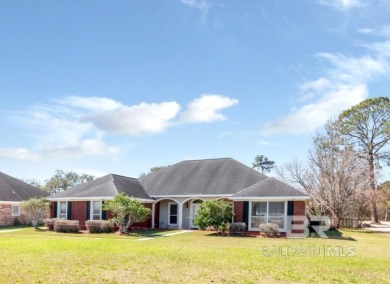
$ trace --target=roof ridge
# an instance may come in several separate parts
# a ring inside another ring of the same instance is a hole
[[[118,177],[122,177],[130,179],[139,180],[136,178],[127,176],[115,174],[108,174],[111,175],[113,178],[114,176]]]
[[[194,159],[184,160],[177,163],[177,164],[185,162],[196,161],[203,161],[212,160],[216,160],[231,159],[236,161],[236,160],[230,157],[225,157],[221,158],[214,158],[198,159]]]
[[[245,191],[251,188],[252,187],[253,187],[262,183],[269,180],[270,179],[274,178],[272,177],[267,177],[267,178],[263,180],[248,187],[243,189],[236,193],[235,194],[235,195]]]

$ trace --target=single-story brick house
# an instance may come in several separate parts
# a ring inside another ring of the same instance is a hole
[[[31,198],[36,198],[45,197],[49,195],[48,193],[37,188],[20,180],[0,172],[0,226],[6,226],[13,225],[17,222],[21,224],[27,224],[31,221],[24,215],[20,205],[22,202]]]
[[[217,159],[193,160],[180,162],[156,172],[137,179],[111,174],[66,191],[49,196],[47,199],[51,201],[51,217],[79,220],[82,227],[85,225],[85,221],[91,219],[97,220],[110,218],[110,213],[102,211],[103,202],[112,198],[119,193],[123,192],[141,201],[153,211],[150,218],[141,224],[135,224],[136,227],[189,229],[197,227],[193,224],[194,216],[201,203],[206,200],[215,199],[223,200],[232,205],[234,216],[232,222],[245,222],[249,231],[259,230],[259,223],[277,223],[283,232],[287,230],[287,215],[305,216],[305,201],[309,199],[308,195],[274,178],[266,176],[230,158]]]

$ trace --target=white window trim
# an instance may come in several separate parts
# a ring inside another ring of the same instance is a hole
[[[20,206],[18,205],[12,205],[11,210],[12,216],[16,216],[14,217],[20,216]],[[18,207],[17,212],[15,215],[14,210],[15,206],[17,209]]]
[[[57,204],[57,218],[60,219],[61,217],[61,203],[64,202],[66,203],[65,209],[66,207],[65,213],[66,211],[65,215],[65,219],[63,220],[69,220],[67,219],[68,217],[68,201],[59,201]]]
[[[179,218],[179,205],[175,202],[168,202],[168,225],[173,226],[178,226]],[[170,221],[170,217],[172,216],[176,216],[170,214],[171,210],[170,211],[171,205],[175,205],[177,206],[176,223],[171,223]]]
[[[102,206],[103,208],[102,200],[93,200],[95,201],[91,201],[90,206],[90,220],[96,220],[94,219],[93,218],[94,214],[93,213],[94,210],[93,205],[94,202],[99,202],[101,203],[100,212],[100,219],[98,220],[102,220]]]
[[[266,202],[267,204],[267,213],[266,218],[268,224],[269,221],[269,202],[284,202],[284,228],[282,229],[278,229],[282,232],[286,232],[287,230],[287,207],[288,201],[286,200],[271,200],[267,201],[261,200],[258,200],[254,201],[249,201],[248,216],[248,231],[258,231],[261,229],[257,228],[252,228],[251,222],[252,216],[252,203],[255,202]]]

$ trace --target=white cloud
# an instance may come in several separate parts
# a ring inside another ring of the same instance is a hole
[[[203,11],[203,12],[207,12],[209,9],[210,8],[208,2],[204,0],[181,0],[182,3],[191,7],[196,8]]]
[[[210,8],[210,4],[205,0],[181,0],[181,4],[182,3],[188,6],[199,10],[202,14],[202,23],[204,23],[209,12]]]
[[[328,67],[325,71],[326,76],[322,76],[316,80],[303,83],[300,89],[303,93],[300,101],[305,104],[293,107],[293,111],[289,114],[266,124],[262,128],[262,133],[267,134],[281,132],[298,134],[313,131],[324,124],[330,117],[336,117],[344,110],[352,106],[357,104],[368,97],[368,86],[369,82],[382,76],[389,76],[390,70],[390,41],[384,41],[370,44],[362,45],[364,52],[361,56],[347,56],[339,53],[335,54],[329,53],[319,53],[316,57],[327,63]]]
[[[33,153],[28,150],[24,148],[19,148],[15,149],[9,148],[4,148],[0,149],[0,157],[13,158],[13,159],[26,160],[36,162],[40,160],[40,158],[38,154]]]
[[[358,32],[364,34],[374,35],[375,36],[389,38],[390,36],[390,26],[388,25],[383,27],[382,27],[378,29],[372,28],[362,28],[358,29]]]
[[[322,5],[328,6],[339,10],[347,10],[351,8],[358,7],[362,7],[367,5],[367,3],[363,0],[318,0],[318,3]]]
[[[366,98],[368,94],[365,85],[346,86],[338,86],[337,88],[333,89],[326,93],[318,100],[312,103],[306,104],[301,107],[291,114],[266,124],[262,128],[262,134],[271,134],[281,132],[295,134],[300,134],[313,131],[325,123],[329,118],[338,116],[342,111],[358,103]]]
[[[59,101],[62,104],[74,107],[91,110],[100,111],[107,111],[117,109],[123,107],[123,104],[109,98],[103,97],[88,97],[68,96],[70,97],[66,97]]]
[[[133,136],[150,133],[156,133],[163,132],[168,127],[169,127],[172,121],[178,114],[180,110],[180,105],[175,102],[164,102],[159,104],[155,103],[150,104],[146,103],[142,103],[138,105],[129,106],[125,106],[118,109],[87,116],[81,119],[82,122],[89,122],[101,130],[112,133],[123,134]]]
[[[26,149],[4,149],[0,151],[0,156],[23,159],[36,160],[47,158],[92,156],[108,156],[117,155],[121,149],[107,143],[105,139],[111,134],[117,134],[131,136],[160,133],[177,124],[187,122],[196,123],[209,122],[226,119],[219,111],[237,103],[237,101],[224,96],[214,95],[205,95],[190,102],[186,111],[180,116],[181,107],[177,102],[143,103],[127,106],[109,98],[69,96],[46,105],[41,104],[24,111],[13,112],[10,118],[13,123],[18,123],[23,126],[25,135],[29,135],[30,145],[33,145],[39,155],[33,154]],[[186,121],[181,120],[184,116]]]
[[[227,118],[218,111],[228,108],[237,104],[238,100],[230,98],[225,96],[209,94],[205,94],[199,98],[195,99],[189,103],[186,110],[182,113],[181,117],[181,121],[185,123],[189,123],[210,122],[224,120]]]
[[[335,80],[353,83],[365,82],[379,75],[382,75],[387,73],[389,69],[389,63],[387,59],[378,57],[378,54],[373,55],[369,54],[358,57],[348,57],[342,54],[320,53],[318,55],[319,58],[324,59],[333,66],[328,71],[328,76],[335,81]]]
[[[103,141],[92,139],[84,139],[75,145],[71,145],[64,147],[58,147],[47,149],[46,148],[44,152],[52,158],[58,157],[87,156],[99,156],[114,155],[118,153],[120,148],[106,145]]]

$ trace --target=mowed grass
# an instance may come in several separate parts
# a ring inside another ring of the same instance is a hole
[[[321,239],[317,238],[295,239],[275,239],[240,237],[222,237],[214,236],[208,232],[195,231],[166,237],[160,236],[171,232],[145,232],[141,235],[121,236],[114,234],[95,235],[83,234],[59,234],[43,231],[36,232],[31,228],[22,228],[21,230],[0,232],[0,283],[7,283],[390,283],[390,234],[369,233],[349,231],[343,233],[343,239]],[[297,253],[297,248],[344,248],[343,255],[352,246],[354,256]],[[156,238],[142,241],[138,239],[150,236]],[[290,255],[285,255],[288,246]],[[281,249],[282,255],[276,252]]]

